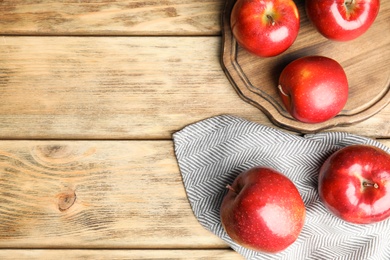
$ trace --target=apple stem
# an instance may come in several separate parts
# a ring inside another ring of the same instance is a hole
[[[275,25],[275,21],[273,17],[273,16],[268,14],[267,17],[267,18],[271,23],[271,25]]]
[[[345,0],[344,3],[347,9],[352,9],[355,3],[355,0]]]
[[[235,193],[236,193],[235,189],[233,189],[231,185],[228,184],[226,187],[226,188]]]
[[[377,183],[363,182],[363,186],[366,187],[373,187],[377,189],[379,188],[379,185]]]
[[[279,90],[283,95],[288,97],[288,96],[283,90],[282,86],[279,84],[278,87]]]

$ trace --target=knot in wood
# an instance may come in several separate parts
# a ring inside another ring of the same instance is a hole
[[[66,158],[72,155],[72,149],[70,146],[57,144],[52,144],[54,145],[48,145],[36,147],[38,148],[38,150],[43,157],[50,158],[58,159],[62,158]]]
[[[67,192],[61,193],[58,197],[58,207],[60,211],[64,211],[67,210],[75,203],[76,199],[76,195],[74,191],[69,191]]]

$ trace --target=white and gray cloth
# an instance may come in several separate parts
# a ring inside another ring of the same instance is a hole
[[[229,115],[223,115],[204,120],[188,126],[173,134],[175,153],[179,166],[189,202],[196,217],[202,226],[222,239],[232,248],[247,259],[298,259],[343,259],[348,260],[355,259],[386,260],[390,259],[390,219],[375,224],[363,225],[351,224],[341,220],[329,213],[320,200],[317,190],[319,168],[328,156],[340,148],[354,144],[370,144],[390,152],[388,147],[372,139],[343,132],[329,132],[299,136]],[[226,191],[226,185],[231,184],[239,173],[252,167],[258,165],[271,167],[283,173],[292,180],[297,187],[302,197],[306,207],[306,215],[305,224],[301,233],[296,242],[284,251],[276,254],[259,253],[242,247],[233,242],[226,233],[221,225],[219,208]]]

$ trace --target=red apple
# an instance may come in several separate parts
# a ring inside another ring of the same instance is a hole
[[[279,78],[279,94],[288,112],[296,119],[302,122],[309,123],[318,123],[326,121],[334,117],[342,110],[346,103],[348,98],[348,81],[344,70],[338,62],[330,58],[319,56],[307,56],[295,60],[286,66],[283,70]]]
[[[351,145],[337,151],[328,158],[320,169],[318,186],[320,198],[328,209],[335,215],[348,222],[360,224],[365,224],[377,222],[384,220],[390,217],[390,155],[381,149],[372,146],[364,145]]]
[[[306,212],[305,207],[299,192],[293,182],[284,175],[271,168],[261,167],[255,167],[245,172],[241,173],[235,180],[232,185],[228,185],[229,190],[223,200],[220,210],[222,225],[231,239],[240,245],[253,250],[270,253],[275,253],[283,250],[295,242],[303,227]]]
[[[380,0],[325,0],[321,1],[317,0],[306,0],[306,12],[308,17],[319,32],[324,36],[329,39],[341,41],[346,41],[354,39],[366,32],[373,23],[379,11],[380,5]]]
[[[299,14],[295,3],[291,0],[237,0],[232,10],[231,17],[231,27],[233,35],[241,47],[252,53],[261,57],[268,57],[275,56],[285,51],[292,45],[296,38],[299,30]]]

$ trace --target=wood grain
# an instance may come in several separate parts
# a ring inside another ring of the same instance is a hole
[[[2,36],[0,40],[0,98],[0,138],[5,139],[170,139],[172,133],[187,125],[206,118],[222,114],[231,114],[270,126],[274,126],[262,112],[255,107],[241,100],[221,69],[219,50],[221,42],[219,37],[32,37]],[[388,121],[390,114],[390,106],[366,121],[352,126],[332,129],[375,137],[390,137],[390,125]]]
[[[195,218],[188,202],[173,150],[172,141],[81,141],[77,142],[57,141],[0,141],[0,248],[142,248],[146,249],[181,248],[228,248],[226,244],[216,236],[202,227]]]
[[[205,259],[214,260],[234,260],[245,259],[232,250],[228,249],[215,250],[211,249],[205,250],[33,250],[0,250],[0,258],[4,260],[12,260],[16,259],[20,260],[41,259],[65,259],[64,256],[68,259],[98,260],[103,259],[166,259],[201,260]]]
[[[224,1],[220,0],[198,0],[194,1],[182,0],[165,1],[155,0],[142,1],[138,0],[101,0],[97,1],[85,0],[71,0],[63,1],[57,0],[33,1],[15,0],[1,0],[0,5],[0,34],[7,35],[124,35],[220,35],[220,21],[219,17]]]
[[[386,1],[382,2],[379,14],[374,23],[368,31],[353,41],[341,42],[331,41],[320,35],[305,15],[304,1],[296,1],[299,10],[301,24],[298,36],[293,45],[285,52],[274,57],[266,58],[261,58],[251,54],[238,45],[231,30],[230,19],[231,10],[236,0],[228,0],[223,14],[223,33],[222,62],[225,72],[240,96],[246,101],[254,105],[268,114],[272,121],[276,124],[285,128],[303,132],[316,132],[336,126],[347,125],[362,121],[372,116],[390,103],[390,22],[390,2]],[[349,87],[348,101],[342,111],[335,117],[327,121],[315,124],[303,123],[296,120],[287,112],[281,100],[277,86],[279,76],[285,66],[297,58],[312,55],[325,56],[337,60],[344,69],[348,79]]]

